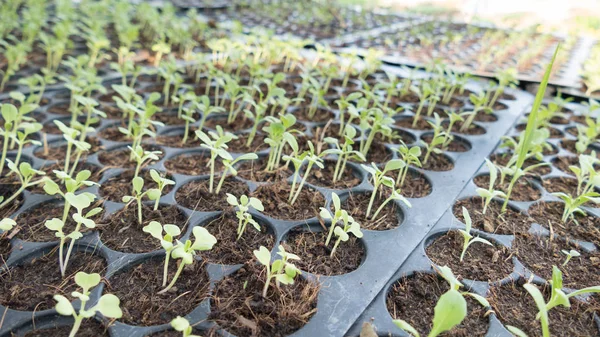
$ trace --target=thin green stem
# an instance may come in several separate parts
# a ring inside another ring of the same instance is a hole
[[[177,270],[177,271],[172,280],[167,287],[162,290],[158,292],[158,294],[162,294],[168,291],[173,287],[184,268],[186,264],[182,262],[181,262]]]

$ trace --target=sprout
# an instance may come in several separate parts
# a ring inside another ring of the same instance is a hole
[[[480,237],[474,237],[471,233],[472,223],[471,218],[468,211],[465,207],[462,207],[462,211],[465,222],[465,229],[459,229],[459,231],[462,235],[464,240],[463,245],[462,251],[460,257],[460,261],[462,262],[465,254],[470,245],[476,242],[478,242],[493,246],[492,243],[487,240]]]
[[[277,254],[280,256],[280,259],[276,260],[271,264],[271,253],[266,247],[262,246],[257,250],[252,251],[260,263],[266,267],[266,279],[262,294],[263,298],[267,296],[267,292],[272,279],[275,279],[277,287],[280,283],[286,285],[294,283],[294,278],[302,272],[294,265],[289,261],[294,260],[301,260],[298,256],[294,254],[286,252],[283,246],[279,245]]]
[[[574,197],[569,194],[558,192],[551,194],[557,197],[564,201],[564,209],[561,221],[565,224],[569,218],[573,218],[576,221],[574,217],[574,213],[586,214],[584,210],[579,208],[590,201],[596,204],[600,203],[600,193],[589,191]]]
[[[138,212],[138,221],[141,226],[143,221],[142,214],[142,200],[146,195],[149,200],[156,201],[160,199],[161,195],[161,190],[156,188],[148,189],[147,191],[143,192],[144,181],[143,178],[138,176],[132,179],[132,183],[133,189],[132,188],[133,196],[123,196],[122,201],[125,203],[129,203],[135,200],[137,204]]]
[[[252,197],[248,198],[246,195],[242,195],[239,200],[235,196],[231,194],[227,193],[227,201],[231,206],[237,207],[236,216],[239,220],[238,224],[236,241],[240,239],[244,232],[248,223],[252,224],[256,230],[260,231],[260,225],[254,220],[249,212],[248,212],[251,206],[258,211],[263,211],[264,207],[262,203],[259,199]]]
[[[238,138],[238,137],[229,132],[224,132],[221,126],[217,125],[216,132],[210,131],[208,135],[199,129],[195,131],[196,135],[202,142],[201,146],[210,150],[211,156],[208,166],[210,166],[210,179],[209,192],[213,194],[213,190],[215,171],[215,161],[219,156],[223,160],[233,161],[233,157],[225,150],[228,148],[227,143],[232,140]]]
[[[578,182],[577,187],[577,194],[581,194],[593,190],[593,186],[599,178],[594,167],[595,165],[600,164],[600,160],[596,156],[595,150],[589,155],[580,154],[578,158],[579,166],[570,166],[569,168],[577,178]]]
[[[365,170],[371,175],[372,179],[373,186],[373,190],[368,207],[366,213],[367,218],[370,217],[372,207],[380,186],[383,185],[393,189],[394,185],[394,179],[386,175],[386,173],[399,169],[406,164],[402,161],[397,159],[389,160],[385,166],[383,171],[378,168],[375,163],[371,163],[371,166],[361,164],[361,167]],[[375,217],[371,218],[375,220]]]
[[[346,213],[344,213],[341,218],[342,222],[342,227],[338,226],[332,223],[332,227],[335,227],[334,232],[338,238],[334,244],[330,254],[332,258],[340,242],[346,242],[349,238],[348,233],[352,233],[355,237],[360,238],[364,236],[361,230],[359,222],[354,221],[354,219]]]
[[[0,174],[3,170],[9,145],[9,139],[16,129],[17,125],[18,111],[14,105],[6,103],[8,104],[1,104],[1,114],[4,121],[4,129],[0,129],[0,133],[4,135],[2,152],[0,160]]]
[[[143,147],[139,145],[134,148],[127,146],[131,152],[131,156],[136,163],[134,174],[134,178],[138,177],[140,169],[146,162],[152,161],[156,161],[160,159],[159,156],[162,152],[160,151],[147,151],[142,148]]]
[[[427,121],[432,127],[434,131],[430,143],[425,143],[426,152],[423,160],[423,164],[427,163],[432,153],[439,154],[443,153],[443,146],[446,145],[447,138],[453,136],[448,136],[446,132],[443,129],[439,115],[435,112],[435,122]]]
[[[298,148],[297,140],[291,132],[295,130],[287,130],[290,128],[296,123],[296,119],[294,115],[290,114],[286,114],[276,118],[269,116],[266,119],[270,124],[262,129],[269,135],[264,141],[266,144],[270,145],[269,156],[266,169],[268,171],[272,171],[278,168],[286,144],[288,144],[296,153]]]
[[[182,332],[182,337],[200,337],[200,336],[192,334],[193,327],[190,324],[187,319],[178,316],[170,322],[170,324],[173,328],[174,329],[179,332]]]
[[[84,140],[79,139],[81,132],[73,128],[67,126],[59,120],[54,120],[55,124],[63,134],[63,138],[66,140],[67,144],[66,154],[65,157],[64,172],[69,172],[72,176],[77,165],[83,153],[88,151],[91,149],[91,145]],[[75,147],[76,155],[75,159],[72,164],[72,168],[70,165],[71,159],[71,153],[73,149],[73,145]]]
[[[567,256],[566,259],[562,265],[563,266],[564,266],[574,257],[578,257],[582,255],[577,251],[572,249],[569,251],[565,250],[561,250],[561,252]]]
[[[173,287],[185,266],[193,263],[197,251],[204,251],[211,250],[214,245],[217,241],[215,237],[209,233],[207,229],[203,227],[194,227],[192,231],[195,240],[193,243],[189,239],[184,243],[177,240],[177,244],[171,252],[171,257],[175,259],[181,259],[179,266],[170,284],[158,293],[159,294],[165,293]]]
[[[12,219],[8,218],[3,218],[5,219],[0,220],[0,231],[2,231],[4,232],[0,234],[0,239],[3,239],[8,232],[11,231],[14,226],[16,226],[16,222]]]
[[[62,295],[54,295],[54,299],[57,303],[55,307],[56,311],[61,315],[66,316],[72,316],[74,319],[74,323],[69,335],[69,337],[74,337],[78,331],[83,320],[92,317],[99,311],[105,317],[118,319],[122,317],[122,312],[120,308],[120,301],[114,294],[105,294],[100,297],[97,304],[89,309],[85,309],[86,304],[90,298],[91,289],[95,287],[100,283],[101,279],[100,275],[96,273],[90,274],[83,272],[78,272],[74,278],[77,285],[82,288],[81,292],[75,291],[70,294],[81,301],[79,312],[77,312],[68,299]]]
[[[481,112],[491,113],[492,111],[490,107],[486,106],[488,99],[484,92],[480,92],[479,95],[471,94],[469,98],[474,107],[471,111],[464,112],[463,115],[467,117],[461,126],[459,131],[463,132],[467,131],[473,122],[478,113]]]
[[[62,276],[64,277],[66,272],[69,260],[75,241],[82,237],[81,228],[82,225],[89,229],[95,228],[96,224],[91,218],[103,211],[101,207],[95,207],[84,214],[83,210],[89,207],[96,197],[93,194],[86,192],[76,195],[70,191],[64,195],[65,200],[78,211],[72,215],[72,218],[76,224],[75,228],[70,234],[65,234],[63,230],[65,223],[62,219],[55,218],[45,221],[45,227],[56,232],[54,235],[60,239],[59,250],[59,264]],[[66,255],[63,256],[64,245],[68,238],[70,241]]]
[[[181,234],[181,229],[177,226],[172,224],[168,224],[162,225],[156,221],[151,221],[149,224],[143,227],[143,231],[150,234],[153,237],[160,240],[161,245],[165,251],[165,260],[163,274],[163,280],[162,285],[164,288],[167,284],[168,274],[168,267],[171,253],[175,247],[173,243],[174,238]]]
[[[202,118],[199,125],[198,130],[203,130],[205,122],[208,116],[214,113],[219,113],[224,111],[223,107],[211,106],[210,99],[207,95],[203,95],[198,98],[197,101],[193,101],[192,104],[195,110],[202,111]]]
[[[38,180],[32,182],[33,178],[37,175],[46,175],[43,171],[36,170],[32,168],[30,164],[26,162],[22,162],[18,167],[9,159],[5,159],[8,167],[12,174],[15,174],[20,182],[19,188],[9,197],[5,200],[3,196],[0,196],[0,209],[4,208],[9,204],[16,198],[26,189],[45,182],[49,178],[43,177]]]
[[[65,195],[67,193],[74,193],[84,186],[88,187],[99,184],[88,180],[92,173],[88,170],[82,170],[73,178],[63,171],[54,170],[53,172],[60,181],[64,184],[65,192],[62,192],[59,185],[51,179],[46,179],[43,188],[48,195],[54,195],[59,194],[64,200],[64,206],[62,219],[63,223],[67,221],[67,217],[71,206]]]
[[[332,193],[331,198],[332,196],[332,204],[334,208],[333,216],[328,208],[320,207],[320,214],[321,218],[331,220],[331,224],[327,238],[325,244],[326,246],[328,246],[334,232],[336,226],[338,222],[344,218],[348,218],[349,216],[346,210],[341,209],[341,203],[339,197],[336,193]]]
[[[293,177],[293,180],[288,201],[292,206],[300,194],[301,190],[305,183],[310,171],[312,166],[316,164],[319,168],[324,169],[323,160],[320,156],[315,154],[314,146],[311,141],[308,142],[309,149],[303,153],[299,156],[289,155],[283,156],[283,160],[290,161],[294,164],[295,170]],[[301,181],[296,189],[296,184],[300,169],[301,166],[305,159],[308,162]]]
[[[365,161],[366,159],[362,153],[353,149],[354,140],[353,140],[356,135],[356,128],[350,127],[344,131],[344,143],[340,146],[337,138],[326,137],[324,141],[329,144],[334,144],[336,148],[334,149],[328,149],[323,152],[323,155],[332,154],[338,155],[333,176],[333,181],[334,183],[341,180],[346,169],[348,158],[353,157],[361,161]]]
[[[162,192],[166,186],[172,185],[176,185],[174,181],[161,176],[156,170],[152,169],[151,168],[150,173],[151,177],[153,180],[157,185],[157,189],[159,192],[162,196]],[[155,199],[154,210],[156,211],[158,208],[160,198]]]
[[[489,102],[488,107],[492,109],[497,100],[502,94],[507,87],[512,88],[518,85],[519,82],[517,78],[518,74],[518,70],[515,68],[509,68],[499,71],[496,75],[496,79],[498,83],[493,96]]]
[[[482,212],[484,215],[492,199],[496,197],[501,197],[505,199],[506,195],[503,191],[495,190],[494,189],[495,182],[497,178],[498,170],[497,168],[489,159],[485,158],[486,165],[489,171],[489,187],[487,190],[482,188],[477,188],[476,191],[478,195],[484,199],[484,206]]]
[[[407,175],[409,170],[410,166],[415,166],[422,167],[419,157],[421,156],[421,148],[418,146],[414,146],[410,148],[402,142],[396,150],[400,158],[400,160],[404,162],[404,166],[400,165],[397,178],[395,184],[396,187],[401,188],[404,184]]]

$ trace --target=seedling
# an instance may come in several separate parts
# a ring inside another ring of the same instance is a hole
[[[81,301],[79,312],[77,312],[70,302],[65,296],[57,294],[53,297],[56,302],[55,309],[60,315],[67,316],[72,316],[74,319],[74,323],[69,335],[69,337],[74,337],[78,331],[84,319],[92,318],[97,312],[101,313],[104,317],[117,319],[122,317],[122,311],[120,308],[120,301],[114,294],[105,294],[100,297],[97,304],[89,309],[85,309],[86,304],[90,298],[91,289],[97,286],[101,282],[101,277],[98,273],[89,274],[82,272],[78,272],[74,278],[76,284],[83,289],[81,292],[75,291],[70,294]]]
[[[93,194],[86,192],[76,195],[70,191],[64,195],[66,201],[78,211],[72,215],[72,218],[76,224],[75,228],[70,234],[65,234],[63,230],[65,223],[62,219],[55,218],[45,221],[45,227],[56,232],[54,235],[60,239],[59,248],[59,264],[62,276],[65,277],[65,275],[70,257],[75,241],[82,237],[81,228],[82,225],[89,229],[95,228],[96,226],[95,222],[91,218],[103,211],[101,207],[95,207],[84,214],[83,210],[89,207],[96,197]],[[66,255],[63,253],[65,244],[68,239],[70,240]]]
[[[264,142],[270,146],[269,155],[266,170],[271,171],[277,169],[282,158],[284,148],[286,144],[289,144],[292,149],[297,153],[298,147],[297,141],[292,132],[296,130],[289,130],[296,122],[295,116],[291,114],[286,114],[277,118],[270,116],[264,119],[269,122],[269,125],[263,128],[263,131],[267,133],[268,135]]]
[[[150,173],[151,177],[153,180],[157,185],[157,189],[161,196],[165,187],[171,185],[175,185],[174,181],[161,176],[156,170],[152,169],[151,168]],[[159,198],[155,200],[154,208],[155,212],[158,208],[160,198]]]
[[[213,190],[215,171],[215,162],[219,156],[223,160],[233,161],[233,157],[225,150],[228,148],[227,143],[232,140],[238,138],[238,137],[229,132],[224,132],[221,126],[217,125],[216,132],[210,131],[208,135],[201,130],[195,130],[196,135],[202,142],[201,146],[210,150],[211,158],[207,165],[210,166],[210,177],[209,192],[213,194]]]
[[[179,332],[182,332],[182,337],[200,337],[200,336],[192,334],[193,328],[190,324],[188,320],[179,316],[178,316],[170,322],[170,324],[173,328],[174,329]]]
[[[332,144],[337,148],[333,149],[324,150],[322,155],[331,154],[337,155],[337,159],[333,177],[333,181],[334,183],[341,180],[346,169],[348,158],[356,158],[357,160],[364,161],[366,160],[365,156],[359,151],[353,150],[354,140],[356,136],[356,129],[352,127],[347,127],[344,133],[344,143],[340,146],[337,138],[326,137],[324,140],[325,143]]]
[[[577,251],[572,249],[568,251],[566,250],[561,250],[562,253],[566,255],[566,258],[562,265],[563,266],[567,265],[567,263],[574,257],[578,257],[582,255]]]
[[[432,127],[434,132],[431,139],[429,143],[425,143],[426,152],[423,160],[423,164],[427,163],[432,153],[439,154],[443,153],[443,147],[446,143],[446,139],[452,136],[448,136],[444,130],[441,124],[441,119],[437,113],[435,113],[434,122],[428,121],[428,122]]]
[[[231,194],[227,193],[227,201],[231,206],[237,207],[236,216],[239,220],[238,224],[236,241],[238,241],[241,237],[245,231],[246,227],[249,223],[252,224],[255,229],[259,231],[261,230],[260,225],[254,220],[249,212],[248,212],[251,206],[258,211],[263,211],[264,207],[262,203],[259,199],[252,197],[247,197],[246,195],[242,195],[239,200],[235,196]]]
[[[135,200],[137,205],[138,215],[138,221],[140,225],[143,223],[142,212],[142,199],[146,196],[149,200],[156,201],[160,199],[161,195],[161,190],[155,188],[149,189],[144,192],[143,191],[144,182],[143,178],[138,176],[132,179],[132,188],[133,196],[123,196],[122,201],[128,204]]]
[[[149,224],[143,227],[143,231],[150,234],[153,237],[159,240],[163,249],[165,250],[165,259],[163,273],[163,280],[162,285],[164,288],[167,284],[168,274],[168,269],[171,253],[175,247],[173,243],[176,237],[180,235],[181,231],[179,227],[175,225],[171,224],[167,224],[163,225],[156,221],[151,221]]]
[[[402,160],[394,159],[387,162],[385,166],[383,171],[378,168],[375,163],[371,163],[371,166],[361,164],[361,167],[365,170],[370,174],[372,178],[373,190],[366,213],[367,218],[370,218],[371,210],[380,186],[386,186],[393,189],[395,183],[393,178],[386,175],[386,173],[397,170],[404,166],[405,164]]]
[[[74,193],[84,186],[88,187],[98,185],[97,183],[88,180],[92,173],[88,170],[82,170],[73,178],[63,171],[54,170],[53,172],[56,176],[64,185],[65,192],[63,192],[57,183],[50,179],[45,180],[43,188],[48,195],[60,195],[64,200],[64,204],[62,220],[63,222],[67,222],[67,218],[71,205],[64,195],[67,193]]]
[[[16,226],[16,222],[12,219],[8,218],[3,218],[5,219],[0,220],[0,231],[4,232],[2,233],[0,233],[0,239],[3,239],[9,231],[11,231],[14,226]]]
[[[561,192],[552,193],[552,195],[556,196],[564,201],[564,209],[561,221],[565,223],[571,218],[576,222],[574,215],[576,213],[585,215],[586,214],[584,210],[580,208],[580,207],[589,202],[592,202],[596,204],[600,203],[600,193],[590,191],[583,194],[573,197],[571,195]]]
[[[222,174],[218,184],[215,191],[216,194],[219,194],[225,180],[229,173],[234,176],[237,176],[238,171],[234,168],[236,164],[242,161],[251,160],[255,160],[259,157],[254,153],[248,153],[239,156],[232,160],[226,159],[221,160],[225,169]]]
[[[349,237],[349,233],[353,234],[356,238],[362,238],[363,234],[361,230],[359,222],[354,221],[354,219],[346,213],[344,213],[341,218],[342,222],[342,226],[338,226],[332,223],[332,227],[335,227],[334,234],[338,237],[330,253],[330,257],[333,257],[338,246],[342,241],[344,242],[348,241]]]
[[[138,177],[141,167],[145,164],[151,161],[156,161],[160,159],[159,156],[163,152],[159,151],[147,151],[142,148],[143,147],[139,145],[134,148],[128,145],[128,148],[131,152],[131,156],[136,163],[134,174],[134,178]]]
[[[471,244],[478,242],[493,246],[493,244],[487,240],[480,237],[476,237],[471,234],[472,223],[471,218],[468,211],[465,207],[462,207],[462,211],[465,224],[465,229],[459,229],[459,231],[462,235],[464,240],[463,245],[462,251],[460,257],[460,262],[463,262],[464,256],[467,250]]]
[[[507,196],[504,192],[494,189],[494,186],[497,179],[498,169],[489,159],[485,158],[486,165],[489,171],[489,186],[487,190],[482,188],[477,188],[476,191],[478,195],[484,199],[484,204],[482,212],[484,215],[492,199],[498,197],[504,198]]]
[[[9,140],[11,136],[15,131],[17,126],[18,110],[14,105],[6,103],[1,105],[1,114],[4,121],[4,129],[0,129],[0,133],[4,136],[2,152],[0,160],[0,174],[3,170],[6,160],[6,156],[8,151],[9,145]]]
[[[15,174],[20,182],[19,187],[13,194],[6,199],[2,196],[0,196],[0,209],[4,208],[12,202],[16,198],[26,189],[45,182],[48,177],[43,177],[39,179],[32,182],[33,178],[38,175],[46,175],[43,171],[36,170],[32,168],[30,164],[26,162],[22,162],[18,167],[9,159],[5,159],[8,167],[11,172],[10,174]]]
[[[278,288],[280,283],[286,285],[294,283],[294,278],[302,272],[292,263],[289,261],[296,260],[301,260],[298,256],[294,254],[286,252],[283,246],[279,245],[277,254],[280,256],[280,259],[276,260],[271,264],[271,253],[266,247],[262,246],[253,252],[259,262],[266,267],[266,279],[262,294],[263,298],[267,296],[267,292],[272,279],[275,279]]]
[[[171,252],[171,257],[174,259],[181,259],[179,266],[174,276],[168,286],[159,292],[158,294],[166,293],[168,291],[174,286],[185,266],[193,263],[195,259],[196,251],[204,251],[211,250],[214,245],[217,241],[215,237],[209,233],[207,229],[203,227],[195,226],[192,231],[195,241],[188,240],[184,243],[177,240],[177,243],[175,247]]]
[[[341,209],[341,203],[339,197],[336,193],[332,193],[331,198],[332,196],[332,204],[334,208],[333,215],[329,209],[322,207],[320,209],[320,217],[326,220],[331,220],[331,223],[328,235],[326,240],[325,245],[328,246],[338,222],[345,218],[347,219],[349,216],[346,210]]]
[[[498,99],[504,92],[506,88],[514,88],[519,83],[517,79],[518,74],[518,70],[514,68],[508,68],[497,73],[496,78],[498,84],[494,92],[494,94],[489,102],[488,107],[492,109]]]
[[[301,190],[305,183],[308,176],[313,165],[317,165],[319,168],[324,169],[323,160],[320,156],[315,154],[314,146],[311,141],[308,141],[309,150],[303,152],[300,156],[290,155],[282,156],[283,160],[292,162],[294,166],[295,170],[293,177],[293,180],[289,196],[288,201],[292,206],[300,194]],[[296,184],[302,164],[306,159],[307,163],[306,168],[304,172],[303,177],[298,185]]]
[[[405,163],[403,167],[402,164],[399,169],[395,185],[397,188],[401,188],[403,186],[410,167],[413,166],[421,167],[421,161],[418,159],[421,155],[421,148],[418,146],[414,146],[410,148],[402,142],[396,150],[401,160]]]

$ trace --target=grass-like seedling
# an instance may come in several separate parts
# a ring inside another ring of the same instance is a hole
[[[236,241],[240,239],[249,223],[257,230],[260,231],[260,225],[253,219],[251,214],[249,213],[250,207],[254,208],[258,211],[263,211],[264,207],[262,203],[259,199],[252,197],[247,197],[246,195],[242,195],[239,200],[234,195],[227,193],[227,201],[231,206],[237,207],[236,216],[239,220],[238,224]]]
[[[468,210],[464,207],[462,207],[462,211],[465,223],[465,229],[459,229],[459,231],[462,235],[464,240],[463,245],[462,251],[460,256],[460,260],[462,263],[464,256],[470,245],[477,242],[493,246],[493,244],[487,240],[480,237],[476,237],[471,234],[472,224],[471,218]]]
[[[78,272],[74,278],[76,284],[83,290],[71,292],[71,295],[81,301],[79,312],[77,312],[70,302],[65,296],[57,294],[53,297],[56,302],[55,309],[60,315],[67,316],[72,316],[74,319],[74,323],[69,335],[69,337],[75,337],[84,319],[92,318],[97,312],[101,313],[104,317],[117,319],[122,317],[122,311],[120,308],[120,300],[114,294],[105,294],[101,296],[96,305],[88,309],[85,309],[86,304],[89,300],[90,291],[99,284],[101,280],[101,276],[97,273],[89,274],[82,272]]]
[[[238,137],[229,132],[224,132],[220,125],[216,125],[216,132],[210,131],[208,135],[199,129],[195,131],[196,135],[202,142],[201,146],[209,150],[211,157],[208,166],[210,166],[210,177],[209,192],[213,194],[213,190],[215,171],[215,162],[219,157],[225,160],[233,161],[233,158],[226,149],[228,148],[227,143],[232,140],[238,138]]]
[[[185,266],[193,263],[195,259],[196,251],[206,251],[212,249],[217,240],[214,236],[210,234],[206,228],[195,226],[192,231],[194,238],[194,242],[188,239],[185,243],[178,241],[175,247],[171,252],[171,257],[174,259],[181,259],[180,263],[176,273],[167,287],[160,291],[159,294],[169,291],[175,284]]]
[[[266,247],[262,246],[257,250],[252,251],[260,264],[265,265],[266,271],[266,281],[261,296],[266,297],[272,279],[275,279],[276,285],[282,284],[286,285],[294,283],[294,278],[302,272],[290,261],[301,259],[297,255],[286,252],[283,246],[279,245],[277,254],[280,256],[280,259],[276,260],[271,264],[271,253]]]
[[[136,201],[138,213],[138,220],[139,224],[143,224],[142,209],[142,200],[145,196],[150,200],[155,202],[160,199],[161,195],[161,189],[153,188],[143,191],[144,182],[143,178],[138,176],[132,179],[132,188],[133,195],[129,196],[123,196],[122,201],[125,203],[131,203],[132,201]]]
[[[562,265],[563,266],[567,265],[567,264],[572,258],[581,256],[581,254],[577,251],[572,249],[568,251],[566,250],[561,250],[562,253],[566,255],[566,258]]]
[[[82,237],[81,228],[82,225],[89,229],[95,228],[96,226],[95,222],[91,218],[103,211],[101,207],[96,207],[88,211],[84,215],[83,211],[91,205],[95,198],[93,194],[86,192],[76,195],[73,193],[69,192],[64,195],[66,201],[78,211],[72,215],[72,218],[76,224],[75,229],[70,234],[65,234],[63,230],[65,223],[62,219],[55,218],[45,221],[45,227],[52,231],[56,231],[55,236],[60,239],[59,250],[59,264],[62,276],[64,277],[75,241]],[[63,253],[65,244],[67,240],[70,240],[66,255]]]
[[[489,171],[489,186],[487,190],[482,188],[477,188],[476,191],[477,194],[484,199],[484,204],[483,208],[482,213],[485,214],[488,206],[493,198],[499,197],[503,198],[507,196],[504,192],[494,189],[495,181],[496,183],[498,173],[498,169],[489,159],[485,158],[486,165]]]
[[[162,285],[164,288],[167,284],[168,273],[168,269],[171,253],[175,247],[173,243],[176,237],[180,235],[181,231],[179,227],[175,225],[171,224],[167,224],[163,225],[156,221],[151,221],[149,224],[143,227],[143,231],[150,234],[153,237],[159,240],[163,249],[165,250],[165,259],[163,273],[163,280]]]
[[[170,324],[173,328],[175,330],[182,333],[182,337],[200,337],[200,336],[192,334],[193,328],[190,324],[188,320],[179,316],[178,316],[170,322]]]
[[[49,178],[43,177],[37,180],[31,181],[38,175],[46,175],[43,171],[36,170],[32,168],[30,164],[26,162],[22,162],[18,167],[9,159],[5,159],[10,172],[9,174],[12,174],[16,175],[19,181],[19,187],[12,195],[5,199],[3,196],[0,196],[0,209],[4,208],[9,204],[16,198],[26,189],[43,183]]]
[[[293,155],[287,155],[282,157],[283,160],[292,162],[294,166],[295,170],[288,200],[291,206],[293,205],[300,194],[301,190],[304,185],[312,167],[315,165],[322,169],[324,168],[322,157],[316,154],[313,143],[310,140],[308,143],[309,149],[298,156]],[[307,161],[306,167],[303,174],[303,178],[300,180],[300,184],[297,184],[297,182],[302,164],[305,161]]]

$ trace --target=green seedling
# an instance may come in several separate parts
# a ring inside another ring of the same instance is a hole
[[[498,173],[498,169],[489,159],[485,158],[486,165],[489,171],[489,186],[487,190],[482,188],[477,188],[476,191],[477,194],[484,199],[484,206],[482,212],[484,215],[492,199],[498,197],[504,198],[507,196],[504,192],[494,189],[495,181],[496,183]]]
[[[567,263],[574,257],[578,257],[582,255],[577,251],[572,249],[568,251],[566,250],[561,250],[562,253],[566,255],[566,258],[562,265],[563,266],[567,265]]]
[[[101,281],[101,277],[98,273],[89,274],[82,272],[78,272],[74,278],[77,285],[82,288],[81,292],[75,291],[70,294],[81,301],[79,312],[77,312],[70,302],[65,296],[56,294],[53,298],[56,302],[55,309],[60,315],[67,316],[72,316],[74,319],[74,323],[68,337],[75,337],[84,319],[92,318],[97,312],[101,313],[104,317],[117,319],[122,317],[122,311],[120,308],[120,301],[114,294],[105,294],[100,297],[97,304],[89,309],[85,309],[86,305],[90,298],[91,289],[97,286]]]
[[[323,160],[320,156],[316,155],[313,143],[310,140],[308,143],[309,149],[301,154],[300,156],[290,155],[283,156],[282,159],[286,161],[290,161],[293,163],[295,170],[288,200],[291,206],[293,205],[298,197],[304,185],[312,167],[315,165],[321,169],[324,169]],[[305,160],[307,163],[306,168],[304,172],[303,177],[300,181],[300,184],[297,185],[297,181],[302,164]]]
[[[462,207],[462,211],[465,224],[465,229],[459,229],[459,231],[462,235],[464,240],[463,241],[463,246],[462,251],[460,257],[460,262],[463,262],[464,256],[468,249],[470,245],[477,242],[493,246],[493,244],[487,240],[480,237],[476,237],[471,234],[472,224],[471,218],[468,210],[464,207]]]
[[[210,166],[210,177],[209,192],[213,194],[213,190],[215,171],[215,162],[219,156],[223,160],[233,161],[233,158],[226,149],[228,148],[227,143],[232,140],[238,138],[238,137],[228,132],[224,132],[221,126],[217,125],[216,132],[210,131],[208,135],[199,129],[195,131],[196,135],[202,142],[201,146],[209,150],[210,150],[211,157],[207,165]]]
[[[177,240],[177,243],[175,247],[171,252],[171,257],[174,259],[181,259],[176,273],[167,287],[160,291],[158,294],[166,293],[168,291],[174,286],[185,266],[193,263],[195,259],[196,251],[204,251],[211,250],[213,246],[217,243],[217,239],[212,235],[208,231],[206,228],[196,226],[192,231],[195,241],[188,240],[184,243]]]
[[[0,240],[5,238],[5,237],[9,231],[10,232],[16,225],[16,221],[12,219],[8,218],[3,218],[5,219],[0,220],[0,231],[2,231],[2,233],[0,233]]]
[[[175,247],[173,243],[176,237],[180,235],[181,231],[179,227],[175,225],[171,224],[167,224],[163,225],[156,221],[151,221],[149,224],[143,227],[143,231],[150,234],[153,237],[159,240],[163,249],[165,250],[165,259],[163,271],[163,280],[162,285],[164,288],[167,284],[168,274],[168,269],[171,253]]]
[[[263,298],[267,296],[268,289],[272,279],[275,279],[278,288],[280,283],[286,285],[294,283],[294,278],[302,272],[290,261],[301,259],[297,255],[286,252],[283,246],[279,245],[277,254],[280,256],[280,259],[276,260],[271,264],[271,253],[266,247],[262,246],[253,252],[258,261],[266,267],[266,279],[262,294]]]
[[[89,170],[82,170],[73,178],[63,171],[54,170],[53,172],[62,183],[65,191],[63,192],[57,183],[50,179],[46,179],[43,188],[46,193],[53,196],[59,194],[64,200],[64,204],[62,220],[63,222],[67,221],[68,214],[71,206],[69,202],[65,197],[66,193],[74,193],[84,186],[89,187],[99,184],[89,180],[91,173]]]
[[[353,234],[356,238],[362,238],[363,236],[359,222],[354,221],[354,219],[346,213],[344,213],[341,218],[342,222],[341,226],[332,223],[332,227],[334,227],[334,233],[337,237],[337,240],[335,242],[330,254],[330,257],[333,257],[337,248],[341,242],[346,242],[349,238],[349,233]]]
[[[174,181],[160,175],[158,171],[151,169],[150,172],[151,177],[153,181],[157,184],[157,189],[161,196],[165,187],[171,185],[175,185]],[[154,208],[155,212],[158,209],[159,203],[160,198],[159,198],[155,200]]]
[[[219,194],[225,180],[228,176],[230,174],[236,177],[238,172],[235,168],[236,164],[242,161],[251,160],[255,160],[259,157],[254,153],[246,153],[248,154],[243,154],[239,156],[232,160],[223,158],[222,162],[225,169],[222,174],[218,184],[215,190],[215,194]]]
[[[425,143],[426,152],[422,163],[425,164],[427,163],[432,153],[439,154],[443,153],[443,147],[446,142],[448,137],[451,142],[452,136],[448,136],[443,128],[441,123],[441,119],[437,113],[435,113],[434,122],[428,121],[428,122],[432,127],[434,132],[431,139],[430,143]]]
[[[402,188],[406,179],[408,173],[411,166],[422,167],[421,163],[420,158],[422,152],[420,146],[414,146],[410,148],[402,142],[396,150],[400,158],[405,163],[399,167],[397,178],[395,184],[396,188]]]
[[[160,199],[161,195],[160,189],[154,188],[143,191],[144,182],[143,178],[138,176],[132,179],[132,188],[133,196],[123,196],[122,201],[128,204],[132,202],[132,201],[136,201],[138,213],[138,222],[140,225],[143,223],[142,210],[142,200],[145,196],[150,200],[155,202]]]
[[[262,203],[259,199],[252,197],[247,197],[246,195],[242,195],[239,200],[235,196],[231,194],[227,193],[227,201],[231,206],[237,207],[236,216],[239,220],[238,224],[236,241],[238,241],[242,236],[248,224],[252,224],[255,229],[261,231],[260,224],[253,219],[252,215],[248,212],[251,207],[258,211],[263,211],[264,207]]]
[[[9,159],[5,159],[10,172],[9,174],[13,174],[16,175],[19,181],[19,188],[10,196],[6,199],[4,199],[4,196],[0,196],[0,209],[4,208],[12,202],[16,198],[26,189],[43,183],[49,178],[43,177],[37,180],[33,181],[31,180],[38,175],[46,175],[43,171],[36,170],[32,168],[30,164],[26,162],[22,162],[18,167]]]
[[[163,153],[160,151],[148,151],[144,150],[142,146],[139,145],[134,148],[127,146],[131,153],[131,157],[136,163],[134,174],[134,178],[139,176],[140,168],[151,161],[157,161],[161,158],[158,156]]]
[[[188,320],[179,316],[178,316],[170,322],[170,324],[173,328],[175,330],[179,332],[182,332],[182,337],[200,337],[200,336],[192,334],[193,328],[190,324]]]
[[[72,216],[73,221],[76,223],[75,229],[69,234],[65,234],[63,230],[65,222],[57,218],[50,219],[45,222],[45,227],[52,231],[56,232],[55,236],[60,239],[59,248],[59,264],[62,276],[64,277],[68,266],[68,264],[75,241],[82,237],[81,229],[82,225],[89,229],[96,228],[96,223],[91,218],[103,211],[101,207],[96,207],[88,211],[84,215],[83,210],[90,207],[95,198],[93,194],[86,192],[76,195],[70,191],[64,195],[66,201],[77,210]],[[70,240],[66,254],[63,254],[65,244],[67,240]]]
[[[387,162],[383,170],[381,170],[373,163],[369,166],[362,164],[360,166],[370,174],[372,178],[373,190],[366,213],[367,218],[370,218],[371,210],[377,194],[379,193],[380,186],[386,186],[393,189],[395,183],[394,179],[386,175],[387,172],[398,170],[406,165],[402,160],[394,159]],[[375,219],[374,217],[371,219]]]

